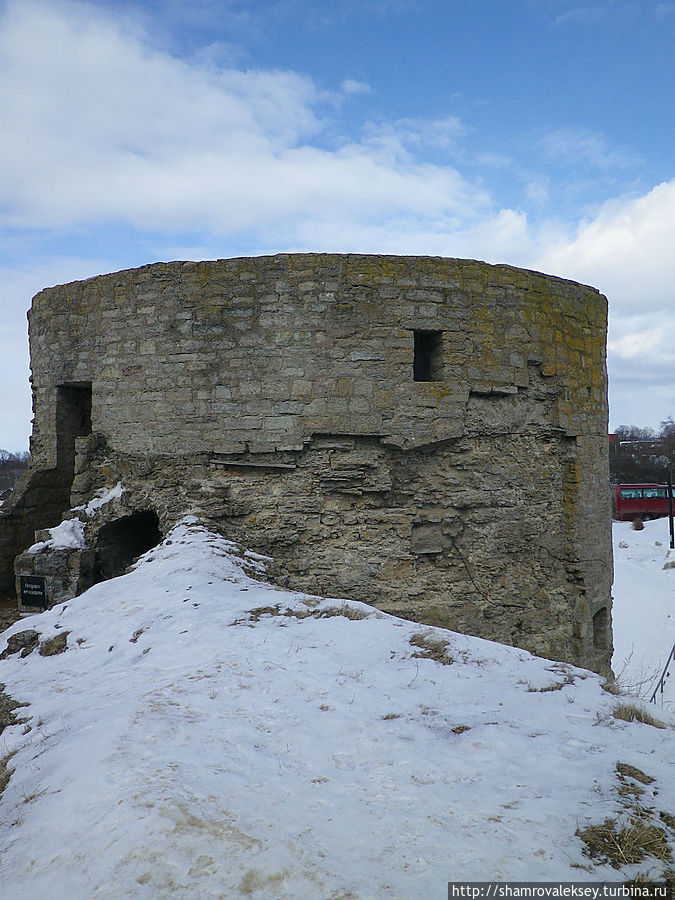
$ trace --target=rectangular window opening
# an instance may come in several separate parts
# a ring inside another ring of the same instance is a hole
[[[74,465],[75,445],[75,438],[88,435],[92,430],[91,416],[92,408],[92,387],[90,382],[57,385],[56,408],[57,467],[69,469]]]
[[[428,382],[441,381],[443,377],[443,352],[442,331],[414,330],[414,355],[413,370],[414,382]]]

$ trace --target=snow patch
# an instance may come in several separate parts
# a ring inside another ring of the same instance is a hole
[[[126,489],[122,487],[121,481],[114,488],[108,489],[104,488],[99,490],[91,501],[86,505],[74,507],[72,511],[83,511],[89,518],[102,507],[113,500],[121,498]]]
[[[83,549],[86,545],[84,537],[84,530],[85,526],[83,522],[76,518],[72,518],[64,521],[54,528],[49,529],[50,537],[47,541],[38,542],[34,544],[28,549],[27,553],[37,553],[45,549]]]
[[[59,526],[49,529],[50,537],[47,541],[41,541],[32,545],[26,552],[31,553],[37,553],[46,549],[82,549],[86,547],[84,535],[85,523],[76,517],[63,521]],[[126,490],[119,481],[115,487],[100,489],[88,504],[75,507],[73,507],[72,512],[81,512],[90,517],[105,505],[116,499],[120,499]]]

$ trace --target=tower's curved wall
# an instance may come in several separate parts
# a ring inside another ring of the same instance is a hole
[[[598,668],[608,665],[612,630],[597,625],[608,620],[611,559],[607,494],[606,301],[594,288],[505,266],[441,258],[299,254],[205,262],[157,264],[49,289],[34,297],[30,320],[35,420],[32,447],[35,468],[75,476],[71,501],[82,500],[117,476],[128,486],[127,502],[156,509],[163,518],[190,511],[206,515],[228,534],[275,558],[279,577],[300,588],[356,597],[396,612]]]

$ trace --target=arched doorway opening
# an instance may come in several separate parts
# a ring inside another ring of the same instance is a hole
[[[596,649],[607,649],[610,644],[610,622],[609,613],[607,607],[601,607],[594,615],[592,620],[593,628],[593,644]]]
[[[133,561],[163,540],[157,514],[151,510],[143,510],[123,517],[102,527],[98,534],[96,545],[96,566],[97,580],[105,580],[123,574]]]

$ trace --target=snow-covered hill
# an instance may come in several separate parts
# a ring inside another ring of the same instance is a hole
[[[277,589],[249,576],[265,562],[186,520],[126,576],[101,584],[63,606],[15,624],[0,640],[0,649],[20,631],[35,630],[7,647],[26,646],[0,660],[0,678],[9,696],[28,705],[13,712],[20,722],[6,727],[0,741],[9,778],[0,801],[0,896],[32,898],[210,898],[446,898],[448,880],[622,880],[639,872],[661,877],[675,844],[675,766],[673,718],[658,710],[665,728],[614,717],[623,699],[604,691],[600,678],[586,671],[536,658],[527,652],[393,618],[362,604],[320,599]],[[651,838],[645,859],[614,869],[609,845],[639,831]],[[591,859],[580,834],[608,856]]]

